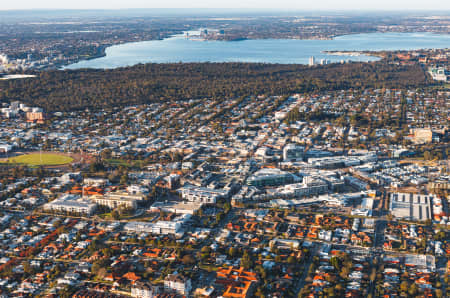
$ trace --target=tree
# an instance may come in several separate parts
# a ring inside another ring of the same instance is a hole
[[[31,266],[29,262],[24,262],[23,265],[23,269],[26,274],[33,275],[35,272],[34,268]]]
[[[302,288],[298,295],[298,298],[301,298],[308,297],[310,293],[309,289],[306,286]]]
[[[197,215],[200,217],[204,216],[203,215],[203,211],[201,208],[197,211]]]
[[[200,257],[204,260],[209,258],[210,257],[210,253],[211,249],[209,246],[206,246],[202,247],[202,248],[200,252]]]
[[[121,176],[120,180],[120,184],[127,184],[128,182],[128,176],[129,175],[125,174]]]
[[[348,278],[349,273],[350,269],[349,271],[348,267],[343,267],[341,270],[340,274],[339,274],[341,278],[346,279]]]
[[[247,269],[251,268],[253,263],[250,255],[247,250],[245,250],[241,259],[241,266]]]
[[[100,248],[100,244],[98,240],[94,239],[89,246],[89,250],[91,253],[96,251]]]
[[[374,282],[376,278],[376,268],[372,268],[371,272],[370,277],[369,276],[371,282]]]
[[[102,254],[105,256],[109,257],[113,256],[114,251],[109,247],[106,247],[102,249]]]
[[[211,250],[212,249],[208,246],[203,246],[201,250],[202,253],[208,253],[209,254]]]
[[[110,150],[112,149],[107,148],[109,149],[105,149],[101,151],[100,155],[102,159],[107,159],[111,158],[112,151]]]
[[[107,273],[107,272],[106,268],[102,267],[98,269],[97,272],[97,277],[100,279],[104,279],[106,277]]]
[[[116,209],[114,209],[111,213],[112,218],[116,220],[118,220],[120,218],[120,214],[118,210]]]
[[[91,163],[89,167],[89,171],[92,173],[98,172],[100,171],[104,171],[105,169],[105,167],[102,162],[98,161]]]
[[[230,247],[228,251],[228,255],[232,258],[236,255],[237,251],[235,247]]]
[[[441,288],[442,286],[441,282],[440,281],[436,281],[435,286],[437,288]]]
[[[97,275],[98,272],[103,268],[104,268],[104,266],[103,262],[99,261],[95,261],[97,262],[94,262],[91,268],[91,273]]]
[[[220,212],[216,214],[216,223],[218,223],[222,220],[223,216],[223,214],[224,213]]]
[[[296,258],[293,256],[289,256],[287,260],[287,261],[289,264],[293,264],[296,263]]]
[[[196,262],[194,257],[190,254],[187,254],[183,256],[181,260],[183,263],[183,264],[187,265],[191,265],[195,263]]]
[[[439,232],[435,234],[434,239],[435,237],[435,240],[441,241],[445,239],[446,235],[445,231],[441,230]]]
[[[261,287],[258,287],[254,295],[256,296],[254,297],[259,297],[261,298],[266,297],[264,295]]]
[[[410,294],[408,295],[415,296],[417,294],[418,290],[418,286],[414,283],[409,287],[408,293]]]
[[[403,281],[400,285],[400,289],[402,293],[403,291],[405,294],[408,290],[408,288],[409,286],[407,281]]]
[[[330,288],[325,288],[324,291],[328,297],[333,297],[335,295],[334,288],[332,287],[328,287]]]
[[[333,256],[330,260],[330,264],[336,269],[338,269],[340,267],[340,263],[338,258],[335,256]]]
[[[224,204],[224,209],[226,214],[227,213],[231,210],[231,206],[229,202],[227,202]]]

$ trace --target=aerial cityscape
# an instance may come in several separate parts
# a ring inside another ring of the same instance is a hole
[[[217,297],[234,298],[257,297],[450,297],[450,7],[405,10],[338,10],[277,9],[159,8],[95,9],[93,5],[69,10],[50,0],[39,4],[23,1],[0,10],[0,297],[142,297]]]

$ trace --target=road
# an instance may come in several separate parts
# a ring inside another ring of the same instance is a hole
[[[386,227],[387,221],[383,219],[379,219],[375,221],[375,225],[374,242],[373,241],[375,250],[376,249],[379,248],[382,248],[384,243],[384,232]]]
[[[304,263],[302,276],[300,278],[298,281],[297,285],[295,286],[295,290],[294,290],[296,294],[295,297],[299,297],[298,296],[301,290],[306,284],[306,279],[308,275],[309,268],[310,268],[312,263],[314,254],[312,252],[306,263]],[[313,244],[313,245],[310,250],[310,251],[315,252],[315,244]]]

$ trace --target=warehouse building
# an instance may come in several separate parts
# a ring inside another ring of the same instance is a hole
[[[390,193],[390,210],[393,216],[400,218],[412,220],[424,221],[432,218],[431,209],[431,203],[433,199],[432,195],[417,194],[409,193]]]

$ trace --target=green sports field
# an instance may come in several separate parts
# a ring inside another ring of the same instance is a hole
[[[43,166],[62,165],[71,163],[73,160],[73,158],[64,155],[48,153],[33,153],[31,154],[27,154],[14,157],[10,158],[8,162],[11,164],[22,164],[30,166]]]

